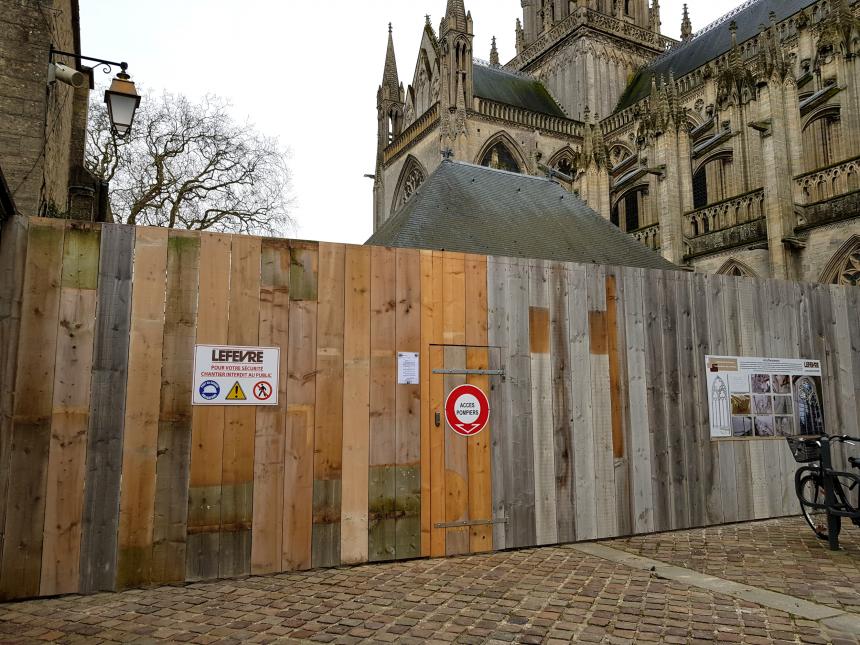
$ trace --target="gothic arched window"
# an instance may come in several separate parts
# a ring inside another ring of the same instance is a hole
[[[522,171],[513,154],[507,146],[503,142],[498,142],[486,151],[480,163],[483,166],[517,173],[521,173]]]
[[[630,233],[651,224],[646,216],[646,199],[648,194],[647,186],[641,186],[628,192],[617,201],[611,212],[611,222],[626,232]]]
[[[803,144],[804,167],[807,171],[811,171],[829,166],[841,160],[844,156],[841,151],[841,132],[840,111],[838,107],[831,107],[815,117],[804,127],[802,140]]]
[[[712,426],[722,428],[729,428],[728,402],[728,392],[727,387],[722,377],[717,376],[714,381],[711,394],[712,402]]]
[[[729,259],[717,272],[718,275],[726,275],[734,277],[743,277],[747,278],[756,276],[755,272],[743,263],[734,259]]]
[[[800,377],[795,384],[795,397],[800,431],[800,435],[819,435],[824,433],[824,424],[822,407],[814,381],[808,377]]]
[[[860,286],[860,236],[852,236],[842,247],[829,262],[820,279],[822,282],[846,286]]]
[[[427,175],[423,168],[415,158],[410,156],[404,165],[395,193],[395,197],[392,207],[392,213],[397,211],[411,198],[426,179]]]

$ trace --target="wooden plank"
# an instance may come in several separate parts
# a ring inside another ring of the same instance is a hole
[[[396,556],[396,536],[395,495],[396,433],[395,418],[397,368],[396,345],[396,320],[397,302],[396,279],[396,251],[380,247],[373,247],[371,261],[372,272],[370,328],[371,344],[369,494],[369,523],[368,548],[370,561],[394,560]]]
[[[632,530],[630,480],[630,463],[628,457],[630,418],[627,389],[626,330],[626,313],[623,294],[625,287],[620,267],[607,268],[606,283],[606,298],[607,304],[606,319],[608,335],[607,349],[609,364],[612,435],[612,450],[614,462],[615,496],[617,526],[616,530],[618,535],[629,535]]]
[[[668,422],[665,398],[664,327],[665,323],[661,311],[665,309],[666,289],[666,274],[662,272],[646,271],[644,275],[644,309],[646,313],[645,330],[646,340],[646,360],[648,380],[647,386],[651,453],[654,530],[659,531],[669,530],[672,526],[671,502],[672,490],[667,430]]]
[[[469,513],[469,483],[467,438],[455,433],[443,420],[444,438],[445,502],[445,523],[463,522],[472,519]],[[445,528],[445,554],[451,556],[470,553],[470,532],[469,527]],[[465,347],[446,346],[444,350],[444,369],[449,370],[461,370],[465,368],[467,359]],[[444,394],[446,398],[455,388],[466,383],[466,377],[460,374],[444,376]],[[446,297],[446,310],[452,301]]]
[[[488,350],[489,332],[487,269],[487,257],[468,255],[466,259],[466,295],[468,304],[466,308],[466,343],[471,347],[466,351],[466,369],[490,370],[490,352],[498,354],[498,350]],[[493,519],[491,448],[493,436],[494,415],[491,407],[491,417],[489,425],[478,435],[468,439],[467,445],[469,517],[478,520],[489,520]],[[493,550],[493,526],[471,526],[470,535],[470,551],[474,553],[487,552]],[[483,375],[469,377],[468,382],[482,390],[489,397],[500,378]]]
[[[395,417],[396,421],[395,452],[395,509],[396,559],[407,559],[419,557],[421,547],[421,465],[420,444],[421,390],[420,385],[404,385],[396,385]],[[421,328],[421,290],[420,257],[417,251],[398,249],[396,253],[396,348],[398,352],[416,352],[420,350]]]
[[[293,301],[290,306],[288,363],[287,410],[284,479],[284,515],[282,569],[288,571],[309,569],[312,565],[311,549],[312,531],[314,440],[316,389],[316,365],[317,303],[310,301]]]
[[[344,314],[346,323],[344,335],[343,398],[343,484],[340,559],[345,565],[368,562],[369,451],[370,375],[371,247],[347,247],[345,254],[345,295]]]
[[[116,584],[117,538],[128,360],[131,315],[132,269],[135,228],[105,223],[101,230],[100,257],[89,416],[80,562],[80,591],[85,593],[103,590],[114,590]]]
[[[846,288],[846,294],[848,310],[851,313],[848,318],[848,323],[850,336],[851,358],[851,366],[853,378],[854,390],[851,400],[853,401],[856,409],[856,417],[860,420],[860,317],[856,312],[860,311],[860,288]]]
[[[741,303],[740,295],[742,279],[730,277],[724,277],[724,297],[727,355],[734,356],[740,356],[749,351],[750,340],[744,343]],[[753,519],[754,515],[752,492],[751,488],[752,478],[749,441],[735,441],[729,443],[734,455],[734,468],[736,480],[734,489],[737,497],[738,511],[738,522]],[[744,319],[749,319],[749,313]]]
[[[495,550],[506,549],[507,491],[509,476],[506,467],[506,448],[512,436],[512,419],[509,408],[511,384],[508,377],[494,382],[489,393],[493,434],[491,440],[492,517],[496,523],[493,527],[493,546]],[[507,265],[506,261],[498,258],[487,258],[488,317],[488,341],[490,345],[501,349],[490,354],[491,369],[503,369],[503,359],[506,365],[509,358],[506,303]]]
[[[632,515],[631,532],[636,533],[654,532],[653,497],[651,470],[651,459],[646,360],[645,314],[643,300],[643,270],[628,268],[623,271],[626,336],[626,351],[628,367],[627,387],[630,415],[630,444],[629,448],[630,468],[631,511]]]
[[[340,540],[343,412],[343,344],[344,322],[344,249],[343,245],[319,244],[319,294],[315,428],[312,560],[314,568],[340,565]]]
[[[574,486],[573,385],[574,376],[570,348],[570,300],[569,269],[564,263],[552,263],[550,270],[550,318],[553,428],[557,535],[557,541],[565,544],[576,540],[575,526],[576,491]]]
[[[0,389],[0,556],[3,551],[9,477],[9,460],[11,452],[13,407],[21,315],[22,297],[27,251],[27,231],[30,218],[14,217],[0,225],[0,305],[0,382],[9,385]]]
[[[465,297],[465,258],[463,254],[451,253],[442,253],[443,273],[443,344],[448,345],[465,345],[466,341],[465,324]]]
[[[550,315],[549,272],[545,262],[534,260],[529,268],[529,339],[531,382],[531,405],[533,424],[533,450],[535,481],[535,525],[537,546],[558,543],[557,505],[555,481],[555,445],[553,427],[552,373]]]
[[[709,319],[708,300],[711,290],[719,289],[718,283],[710,283],[704,274],[695,274],[693,278],[693,333],[695,351],[693,355],[694,381],[696,396],[695,434],[701,462],[701,479],[704,497],[704,507],[702,511],[705,523],[712,525],[724,522],[721,494],[719,444],[710,440],[710,399],[707,384],[705,357],[712,353]]]
[[[757,288],[763,311],[759,324],[763,328],[766,356],[777,358],[788,357],[788,352],[785,343],[785,334],[786,310],[782,297],[780,282],[771,280],[757,282]],[[768,482],[765,488],[767,495],[767,517],[779,517],[783,515],[782,508],[783,488],[781,484],[785,479],[783,471],[784,464],[782,458],[784,440],[775,438],[762,443],[765,471]]]
[[[220,406],[197,406],[192,409],[192,438],[188,503],[186,555],[186,579],[190,581],[219,577],[221,497],[224,421],[224,408]],[[201,234],[200,247],[198,318],[195,343],[221,345],[228,343],[228,303],[230,284],[230,236],[217,234]]]
[[[420,251],[421,288],[421,330],[419,366],[421,371],[421,398],[423,405],[420,413],[421,419],[421,555],[426,557],[431,554],[432,531],[431,524],[431,450],[433,426],[431,422],[430,367],[430,344],[436,342],[441,344],[443,322],[441,309],[442,293],[442,271],[434,271],[434,255],[432,251]]]
[[[282,562],[285,494],[284,483],[289,346],[290,284],[291,257],[289,243],[285,240],[263,239],[261,249],[261,271],[259,337],[260,346],[278,347],[280,352],[278,405],[257,408],[254,459],[254,488],[251,551],[251,571],[254,575],[279,572]]]
[[[81,526],[87,435],[96,307],[96,291],[98,278],[100,233],[98,226],[70,225],[65,232],[57,346],[55,364],[62,367],[54,371],[53,408],[48,469],[40,595],[54,595],[77,592],[79,585]]]
[[[118,538],[117,583],[120,589],[148,585],[152,579],[152,554],[158,432],[158,407],[153,404],[160,396],[162,351],[165,315],[167,248],[167,229],[139,228],[136,235],[134,262],[134,287],[132,298],[131,338],[129,348],[129,372],[125,411],[125,438],[123,449]]]
[[[161,382],[161,400],[159,418],[153,536],[152,583],[180,582],[185,581],[189,472],[192,424],[192,393],[195,331],[197,318],[198,278],[200,258],[200,236],[191,232],[171,231],[168,239],[167,262],[167,287]]]
[[[575,538],[580,541],[597,538],[598,533],[596,478],[594,455],[595,445],[592,398],[591,345],[588,306],[581,306],[588,301],[588,277],[584,266],[575,265],[570,267],[570,294],[569,303],[571,358],[576,371],[573,376],[573,411],[574,417],[573,430],[575,508]]]
[[[15,382],[16,386],[8,463],[8,504],[5,518],[4,547],[0,564],[0,601],[34,596],[39,594],[45,511],[46,482],[51,438],[51,423],[58,323],[61,303],[61,272],[63,256],[64,230],[62,221],[32,220],[28,234],[28,247],[24,279],[21,323]]]
[[[598,266],[590,266],[586,268],[588,285],[587,304],[589,315],[592,415],[594,434],[593,456],[596,482],[597,537],[608,537],[617,535],[618,527],[615,491],[615,475],[612,426],[612,406],[609,352],[609,330],[607,317],[606,280],[606,268]]]
[[[433,370],[445,368],[444,346],[431,345],[429,352],[430,388],[429,411],[434,421],[432,426],[430,446],[431,477],[430,481],[431,489],[430,499],[431,505],[431,536],[430,553],[431,557],[440,557],[446,555],[446,530],[437,526],[446,522],[446,484],[445,461],[445,440],[446,430],[443,411],[445,383],[441,375],[433,374]]]
[[[508,283],[506,289],[506,303],[509,349],[510,353],[506,366],[506,378],[511,382],[509,406],[505,413],[510,415],[511,435],[505,446],[506,475],[505,480],[505,496],[509,499],[507,533],[506,538],[507,548],[517,548],[536,544],[535,503],[535,479],[533,449],[533,427],[531,397],[531,363],[528,320],[529,310],[529,262],[525,260],[511,260],[508,269]]]
[[[224,411],[224,431],[222,461],[219,578],[251,574],[251,545],[253,510],[253,493],[256,411],[253,406],[227,407]],[[261,239],[248,236],[233,236],[231,246],[231,272],[229,302],[228,343],[237,346],[257,346],[259,341],[259,325],[261,262]]]
[[[676,314],[677,326],[676,341],[680,381],[680,389],[687,392],[680,397],[681,415],[674,430],[682,436],[684,475],[682,483],[686,491],[687,508],[684,518],[688,526],[706,526],[706,513],[707,509],[705,489],[702,473],[704,468],[699,419],[696,412],[708,407],[707,400],[700,400],[700,389],[699,380],[700,366],[704,364],[704,355],[699,353],[695,345],[693,314],[693,275],[679,272],[676,275]]]

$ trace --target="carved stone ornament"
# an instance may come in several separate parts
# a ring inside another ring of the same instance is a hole
[[[400,203],[401,205],[406,203],[412,196],[424,181],[424,177],[423,174],[419,168],[414,167],[404,181],[401,194]]]
[[[848,286],[860,286],[860,243],[848,256],[837,274],[836,283]]]

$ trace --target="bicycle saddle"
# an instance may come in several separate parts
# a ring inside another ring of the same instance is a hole
[[[849,457],[848,461],[853,467],[860,468],[860,458],[854,457]]]

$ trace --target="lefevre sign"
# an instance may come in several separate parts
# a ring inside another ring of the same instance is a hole
[[[280,362],[280,348],[197,345],[195,349],[193,397],[193,405],[262,406],[278,406],[278,397]]]

